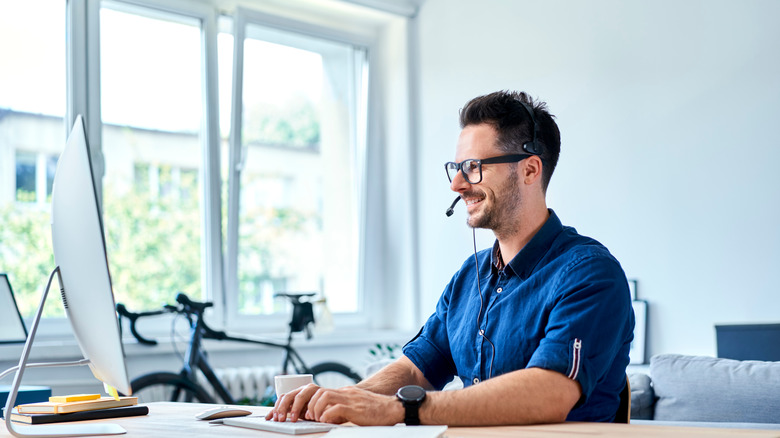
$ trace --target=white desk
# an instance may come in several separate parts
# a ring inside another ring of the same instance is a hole
[[[444,436],[451,438],[489,437],[493,438],[514,437],[531,437],[548,438],[582,436],[651,438],[652,437],[735,437],[780,437],[780,430],[761,430],[684,427],[590,423],[565,423],[560,424],[525,426],[478,427],[450,427]],[[118,437],[153,437],[210,438],[222,436],[229,437],[272,437],[279,438],[287,435],[220,425],[212,425],[205,421],[195,420],[194,415],[215,405],[173,403],[149,403],[150,414],[145,416],[98,420],[94,421],[120,424],[129,432]],[[266,413],[269,408],[261,407],[247,407],[258,414]],[[11,436],[4,424],[0,424],[0,436],[6,437]],[[313,434],[304,436],[316,438],[325,434]]]

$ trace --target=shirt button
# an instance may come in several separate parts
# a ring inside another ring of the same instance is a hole
[[[475,385],[479,383],[480,382],[479,378],[476,378],[476,376],[473,380],[473,384],[475,384]]]
[[[497,289],[497,293],[501,293],[503,290],[504,289],[500,287]]]
[[[479,330],[479,334],[483,336],[484,336],[484,330],[480,329],[482,330]]]

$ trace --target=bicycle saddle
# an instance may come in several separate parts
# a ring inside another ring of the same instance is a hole
[[[298,302],[300,298],[304,297],[308,297],[315,296],[317,292],[297,293],[278,292],[274,294],[274,297],[282,297],[287,298],[294,302]]]

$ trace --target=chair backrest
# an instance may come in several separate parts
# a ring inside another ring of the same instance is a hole
[[[620,403],[614,420],[612,421],[615,423],[623,423],[628,424],[630,423],[631,405],[631,391],[628,376],[626,376],[626,383],[623,389],[620,393],[619,397]]]

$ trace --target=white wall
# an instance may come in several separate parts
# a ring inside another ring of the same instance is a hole
[[[516,0],[426,0],[418,16],[419,48],[416,106],[419,112],[418,143],[420,286],[423,294],[421,319],[427,317],[446,282],[471,251],[471,236],[460,204],[454,217],[446,220],[444,211],[452,200],[442,163],[454,158],[458,111],[469,98],[501,89],[522,89],[548,102],[562,132],[562,156],[548,193],[548,203],[565,223],[604,243],[621,262],[628,276],[639,280],[639,297],[650,302],[648,354],[675,353],[715,355],[715,323],[780,321],[780,301],[775,270],[780,264],[780,175],[774,168],[780,163],[780,131],[776,120],[780,112],[780,1],[766,0],[628,2],[605,0],[520,1]],[[477,233],[480,249],[492,243],[491,233]]]

